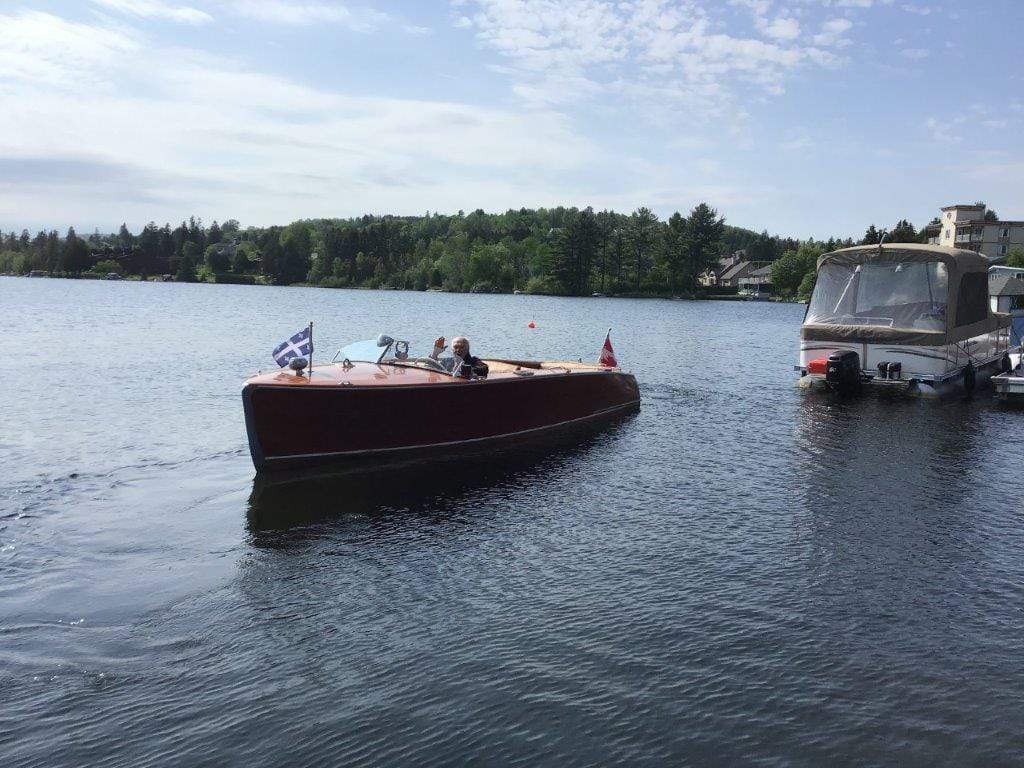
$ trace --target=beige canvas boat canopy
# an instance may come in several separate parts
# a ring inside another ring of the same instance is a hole
[[[897,243],[846,248],[823,255],[817,262],[817,283],[800,334],[805,340],[940,346],[966,340],[1008,325],[1008,318],[990,312],[988,278],[989,259],[975,252],[933,245]]]

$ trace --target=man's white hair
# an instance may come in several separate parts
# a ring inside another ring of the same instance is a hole
[[[461,341],[465,342],[466,346],[469,347],[470,343],[467,337],[462,336],[458,336],[453,338],[452,343],[453,347],[457,342]]]

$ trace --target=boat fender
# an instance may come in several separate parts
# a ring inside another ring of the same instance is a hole
[[[973,393],[976,383],[976,371],[973,363],[969,362],[964,370],[963,377],[963,384],[965,392],[969,397]]]
[[[1009,373],[1012,369],[1012,363],[1010,358],[1008,354],[1004,354],[1000,360],[1000,373]]]

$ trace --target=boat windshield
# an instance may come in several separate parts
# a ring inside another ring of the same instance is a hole
[[[946,265],[941,262],[897,262],[893,261],[845,265],[827,263],[819,270],[815,287],[804,323],[907,328],[942,331],[946,329],[946,310],[948,290],[948,276]]]
[[[334,361],[383,363],[405,367],[415,367],[450,375],[455,366],[451,362],[456,358],[443,358],[436,360],[429,357],[415,357],[410,355],[408,342],[395,340],[383,334],[376,338],[354,342],[341,348],[335,356]]]
[[[367,362],[378,363],[390,349],[390,345],[386,346],[378,346],[378,339],[370,339],[351,343],[341,348],[335,356],[335,360],[347,360],[351,362]]]

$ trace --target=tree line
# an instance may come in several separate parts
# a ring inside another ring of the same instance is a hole
[[[195,216],[175,227],[151,222],[135,235],[123,224],[118,232],[81,237],[71,228],[63,238],[55,231],[0,233],[0,273],[26,274],[34,270],[68,276],[111,273],[149,277],[167,275],[181,281],[254,282],[281,285],[305,283],[323,286],[490,292],[522,292],[572,295],[607,294],[658,295],[692,294],[700,290],[699,278],[717,265],[722,255],[743,249],[749,261],[775,262],[778,269],[777,292],[796,294],[818,253],[851,244],[853,240],[803,241],[732,226],[708,203],[700,203],[685,216],[677,212],[663,221],[646,206],[627,214],[566,207],[510,210],[492,215],[481,210],[451,215],[428,213],[422,216],[364,216],[352,218],[299,220],[286,226],[246,227],[233,219],[207,226]],[[893,230],[906,237],[906,227]],[[871,241],[873,225],[863,241]]]

